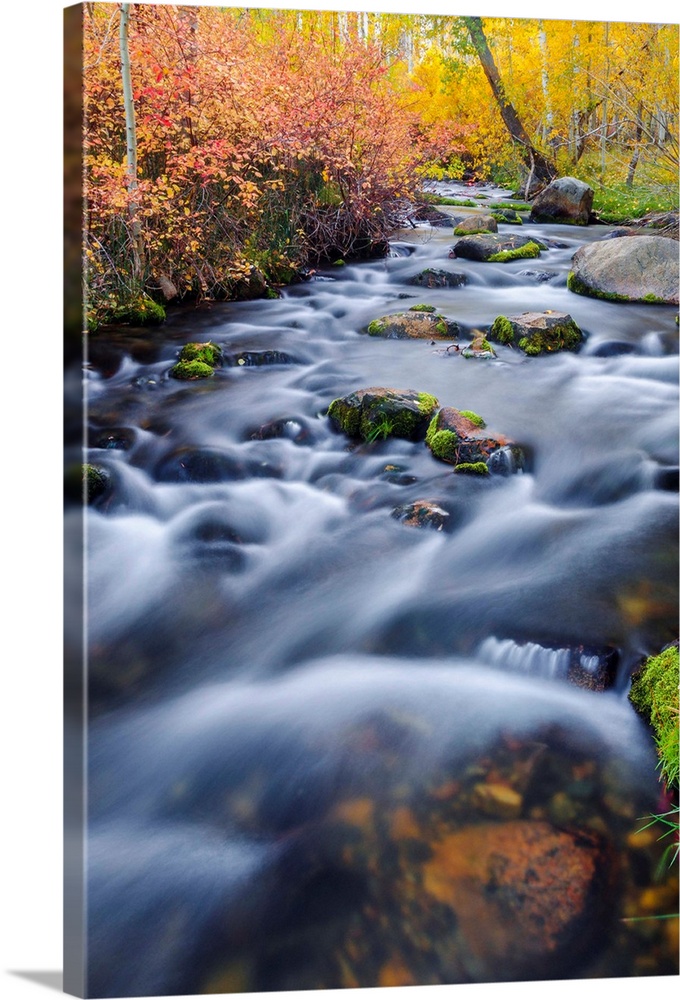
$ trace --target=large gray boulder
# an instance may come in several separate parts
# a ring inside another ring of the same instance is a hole
[[[551,182],[533,201],[530,216],[532,222],[564,223],[575,225],[587,225],[592,208],[594,194],[593,189],[583,182],[573,177],[562,177]]]
[[[579,247],[572,259],[572,269],[567,280],[570,291],[583,295],[616,301],[653,302],[678,305],[679,266],[678,241],[666,237],[646,235],[599,241]]]

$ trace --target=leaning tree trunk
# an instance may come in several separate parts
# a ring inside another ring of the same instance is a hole
[[[120,7],[120,46],[121,72],[126,130],[128,207],[132,240],[133,276],[137,285],[141,287],[144,256],[144,250],[138,213],[137,194],[138,185],[137,176],[137,146],[135,112],[132,88],[128,38],[129,16],[129,4],[122,3]]]
[[[472,43],[475,49],[496,101],[503,121],[513,140],[521,147],[523,159],[529,171],[529,179],[527,183],[527,194],[530,187],[544,186],[557,176],[557,169],[553,162],[534,147],[514,107],[508,98],[483,30],[481,17],[462,17],[468,29]]]

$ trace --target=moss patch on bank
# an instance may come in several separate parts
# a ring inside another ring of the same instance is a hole
[[[639,670],[633,676],[629,698],[634,707],[650,725],[654,734],[660,761],[661,775],[668,785],[678,788],[679,762],[678,717],[678,690],[680,671],[678,644],[676,643],[655,656],[646,659]]]

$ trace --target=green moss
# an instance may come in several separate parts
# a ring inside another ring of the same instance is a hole
[[[371,336],[381,336],[384,332],[387,326],[387,324],[383,320],[377,319],[370,322],[367,328],[367,333]]]
[[[430,313],[434,313],[436,310],[435,306],[424,304],[417,304],[409,308],[409,311],[416,312]]]
[[[656,296],[652,293],[648,293],[643,297],[641,301],[645,303],[660,304],[668,304],[661,298]]]
[[[332,262],[331,266],[336,267],[343,267],[345,266],[345,262],[344,260],[340,258]]]
[[[509,209],[517,212],[522,211],[530,211],[531,205],[525,202],[517,201],[505,201],[496,203],[496,207],[500,209]]]
[[[94,465],[88,464],[82,465],[82,481],[84,489],[85,500],[89,504],[101,496],[107,491],[110,481],[108,473],[103,469]]]
[[[636,709],[650,724],[654,733],[659,756],[662,778],[670,785],[678,787],[678,702],[679,664],[678,645],[674,644],[654,657],[647,658],[640,670],[633,675],[629,698]]]
[[[219,366],[222,360],[222,352],[220,347],[216,344],[212,342],[192,342],[185,345],[180,352],[179,357],[179,362],[186,362],[199,361],[213,368]]]
[[[360,414],[359,409],[349,406],[341,397],[332,401],[327,411],[329,418],[337,424],[340,429],[350,437],[358,437],[360,433]]]
[[[528,356],[535,356],[544,353],[551,353],[562,350],[576,350],[582,341],[581,332],[575,322],[571,321],[545,330],[537,330],[529,337],[522,337],[517,344]]]
[[[482,417],[472,411],[466,410],[460,411],[461,415],[465,417],[472,422],[478,427],[485,428],[486,424]],[[484,349],[490,349],[489,347]]]
[[[496,339],[499,343],[506,344],[512,343],[514,339],[514,329],[510,321],[507,317],[501,315],[495,319],[490,329],[490,335]]]
[[[107,318],[109,322],[129,324],[135,326],[154,325],[160,325],[166,320],[166,310],[158,303],[146,296],[141,296],[116,308]]]
[[[272,288],[267,288],[265,295],[265,299],[279,299],[281,296],[279,292]]]
[[[620,302],[627,302],[631,301],[629,297],[615,293],[610,293],[592,289],[584,283],[576,276],[574,272],[569,272],[567,279],[567,286],[568,290],[576,294],[607,301]]]
[[[425,414],[428,414],[435,410],[438,405],[438,399],[429,393],[418,393],[418,407],[421,412]]]
[[[214,369],[209,365],[201,361],[179,361],[169,372],[170,376],[177,379],[186,380],[192,380],[210,377],[214,374]]]
[[[464,207],[477,207],[477,201],[470,199],[456,199],[430,194],[429,193],[424,196],[427,203],[438,205],[442,205]]]
[[[489,475],[489,471],[487,466],[484,462],[467,463],[463,463],[457,464],[454,468],[454,472],[459,473],[478,475]]]
[[[444,461],[455,462],[457,450],[456,446],[458,439],[456,433],[450,430],[438,430],[438,415],[434,415],[428,427],[425,438],[425,442],[432,452],[434,456]]]
[[[436,332],[443,336],[446,336],[448,332],[448,326],[446,322],[441,320],[436,323],[435,328]]]
[[[465,236],[481,234],[488,234],[493,231],[484,226],[480,226],[475,228],[469,228],[458,226],[454,228],[453,234],[456,236]],[[502,217],[500,221],[505,221]]]
[[[540,249],[538,245],[530,240],[526,245],[508,250],[503,250],[491,255],[488,259],[489,262],[508,262],[519,259],[534,258],[540,256]]]

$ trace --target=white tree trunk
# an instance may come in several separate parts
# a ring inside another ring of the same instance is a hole
[[[127,158],[127,186],[129,194],[129,210],[132,241],[133,265],[134,276],[137,281],[141,280],[142,268],[141,229],[137,214],[138,207],[136,197],[138,185],[137,176],[137,147],[135,113],[132,87],[128,37],[129,17],[129,4],[121,4],[120,29],[120,45],[121,71],[125,119]]]

